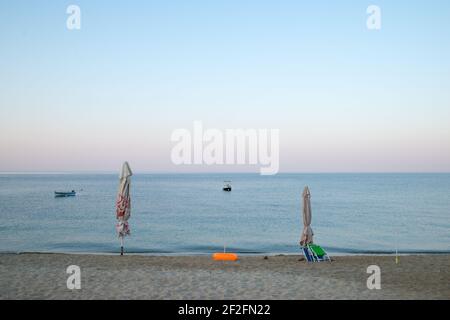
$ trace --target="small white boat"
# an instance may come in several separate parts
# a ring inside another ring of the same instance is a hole
[[[224,181],[223,191],[230,192],[232,191],[231,181]]]

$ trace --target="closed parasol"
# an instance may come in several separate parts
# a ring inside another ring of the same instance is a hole
[[[313,232],[311,226],[312,215],[310,197],[311,197],[310,192],[308,187],[306,186],[304,189],[302,196],[303,198],[303,213],[302,211],[303,223],[304,227],[302,233],[300,241],[300,246],[305,246],[313,242]]]
[[[121,255],[123,255],[123,247],[124,237],[130,234],[130,230],[128,222],[131,212],[130,182],[132,174],[129,164],[125,162],[122,167],[122,171],[120,176],[119,187],[116,204],[116,216],[117,220],[116,229],[121,242]]]

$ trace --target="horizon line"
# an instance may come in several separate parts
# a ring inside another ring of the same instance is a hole
[[[450,174],[450,171],[352,171],[289,171],[281,172],[273,175],[274,176],[281,174]],[[31,174],[68,174],[119,174],[120,170],[115,171],[105,170],[87,170],[69,170],[67,171],[0,171],[0,175],[17,175],[24,174],[22,175]],[[259,172],[191,172],[157,171],[133,171],[134,174],[181,174],[185,175],[202,174],[243,174],[260,175]]]

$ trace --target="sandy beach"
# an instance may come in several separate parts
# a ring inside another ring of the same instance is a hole
[[[270,256],[266,259],[262,256],[244,256],[237,262],[215,262],[208,256],[131,256],[52,254],[0,254],[0,299],[7,299],[450,299],[450,255],[421,255],[401,256],[397,265],[393,256],[344,256],[334,257],[332,263],[322,263],[308,264],[299,256]],[[71,265],[78,265],[81,269],[81,290],[69,290],[66,285],[67,277],[66,268]],[[381,269],[381,290],[369,290],[366,285],[367,279],[370,275],[366,273],[368,265],[378,265]]]

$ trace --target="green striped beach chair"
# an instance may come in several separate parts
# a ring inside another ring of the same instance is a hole
[[[316,244],[307,244],[303,249],[304,254],[306,248],[309,255],[312,259],[307,259],[308,262],[318,262],[327,261],[331,262],[331,259],[324,249],[320,246]]]

